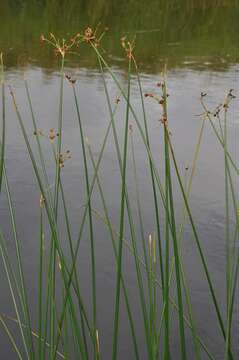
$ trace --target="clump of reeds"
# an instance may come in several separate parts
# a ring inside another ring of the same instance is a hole
[[[21,247],[5,162],[5,124],[6,120],[5,101],[5,86],[3,60],[1,55],[2,117],[0,156],[0,192],[6,192],[16,252],[17,266],[13,266],[4,234],[0,231],[0,251],[10,290],[15,316],[0,315],[0,320],[19,359],[56,359],[101,359],[101,339],[104,335],[99,326],[100,315],[97,305],[97,288],[96,247],[97,235],[94,222],[95,216],[105,223],[111,240],[115,259],[115,283],[112,349],[108,349],[108,358],[119,359],[119,332],[121,301],[125,302],[134,355],[135,359],[142,359],[134,316],[133,307],[127,286],[127,277],[123,270],[124,251],[130,251],[135,264],[136,280],[145,341],[144,346],[148,359],[172,359],[171,338],[177,336],[172,331],[173,313],[177,313],[180,358],[188,359],[188,343],[186,333],[191,332],[195,359],[207,358],[215,359],[210,347],[210,343],[199,334],[182,255],[182,242],[185,224],[189,223],[202,265],[211,299],[216,315],[218,326],[225,344],[225,359],[237,359],[232,348],[232,324],[239,264],[236,243],[239,225],[237,199],[231,170],[238,175],[239,170],[228,149],[227,121],[229,105],[234,98],[232,89],[227,95],[223,103],[214,110],[209,111],[205,103],[206,94],[200,94],[203,109],[202,122],[186,186],[176,156],[170,130],[170,121],[167,107],[169,96],[166,81],[166,71],[153,92],[145,92],[134,53],[135,43],[124,37],[121,42],[128,66],[126,87],[120,81],[104,57],[100,44],[104,34],[88,28],[82,33],[78,33],[69,40],[58,40],[52,33],[49,39],[42,35],[41,40],[51,45],[60,59],[59,113],[57,126],[46,135],[39,129],[32,103],[31,94],[27,81],[25,81],[26,101],[31,113],[33,133],[36,143],[37,157],[32,146],[14,91],[10,89],[12,101],[35,175],[39,190],[39,230],[38,237],[39,255],[37,329],[32,327],[32,311],[29,304],[29,292],[26,286]],[[206,121],[210,123],[224,153],[225,183],[225,215],[227,307],[225,320],[222,312],[200,237],[191,209],[189,199]],[[98,61],[109,117],[102,143],[97,159],[93,154],[91,143],[86,137],[84,124],[81,117],[81,102],[77,87],[77,81],[65,73],[65,59],[69,52],[75,52],[84,43],[91,47]],[[61,148],[64,131],[63,105],[65,80],[71,85],[79,133],[79,150],[82,154],[85,186],[85,200],[77,240],[73,239],[73,233],[62,177],[66,161],[71,158],[70,150]],[[119,230],[113,225],[99,171],[111,130],[113,135],[120,177],[119,205]],[[138,168],[134,142],[135,131],[140,136],[148,161],[146,170],[152,189],[154,216],[154,226],[150,234],[146,233],[143,214],[144,206],[141,199]],[[81,290],[81,275],[77,265],[80,245],[86,233],[90,246],[90,279],[92,307],[88,308]],[[163,132],[163,161],[158,164],[158,154],[152,153],[149,124],[145,101],[157,101],[159,117],[159,132]],[[43,148],[43,141],[50,142],[54,163],[55,178],[54,185],[50,183]],[[135,221],[134,204],[128,188],[128,169],[130,160],[133,168],[137,215],[139,222],[139,232]],[[183,203],[181,224],[176,217],[173,178],[176,179]],[[137,84],[141,104],[142,122],[131,100],[132,75]],[[124,137],[121,145],[116,123],[116,115],[120,103],[125,103],[125,113],[122,123]],[[112,78],[120,95],[113,104],[106,80],[106,74]],[[60,227],[61,222],[65,223],[67,231],[64,240],[69,243],[70,256],[63,250]],[[100,213],[92,206],[92,192],[96,190],[102,204]],[[22,342],[21,347],[9,327],[10,322],[17,324]],[[230,209],[231,203],[235,218],[234,230],[230,225]],[[49,254],[45,249],[45,240],[49,241]],[[126,221],[129,226],[129,237],[126,239]],[[46,228],[50,228],[50,237],[46,238]],[[56,292],[60,287],[62,295],[60,299]]]

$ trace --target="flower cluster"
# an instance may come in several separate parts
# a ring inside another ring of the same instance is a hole
[[[78,33],[73,37],[68,40],[64,39],[64,38],[60,40],[61,39],[56,38],[56,36],[52,33],[50,33],[50,36],[51,37],[47,38],[43,35],[42,34],[40,38],[41,42],[45,42],[51,45],[52,45],[55,50],[55,54],[58,55],[60,54],[63,57],[61,58],[65,58],[66,53],[71,51],[73,48],[74,47],[78,47],[79,43],[80,34]]]
[[[63,168],[65,164],[65,162],[69,159],[71,159],[70,150],[68,150],[64,153],[61,153],[59,156],[59,164],[60,168]]]
[[[159,82],[158,84],[157,82],[157,87],[163,88],[162,89],[163,94],[162,95],[158,95],[153,93],[145,93],[144,96],[147,97],[154,99],[160,106],[162,106],[163,113],[160,119],[160,122],[163,124],[167,124],[167,116],[165,111],[165,107],[167,99],[169,96],[169,94],[167,92],[165,95],[164,90],[164,82]]]
[[[134,61],[133,51],[135,47],[135,41],[129,42],[131,41],[126,41],[127,39],[125,36],[121,38],[121,45],[122,47],[125,51],[128,59],[133,59]]]
[[[91,27],[87,27],[82,33],[79,32],[69,39],[67,40],[63,38],[64,39],[59,39],[52,33],[51,32],[49,38],[48,38],[43,35],[42,34],[40,38],[41,42],[45,42],[51,45],[55,50],[55,54],[57,55],[61,55],[62,58],[65,58],[66,53],[67,53],[71,52],[74,48],[78,48],[80,44],[80,43],[84,42],[89,43],[95,46],[95,47],[99,47],[101,39],[102,39],[108,29],[106,27],[102,33],[98,35],[98,26],[94,31]]]
[[[68,75],[65,75],[66,79],[73,85],[76,83],[76,79],[72,79],[72,77]]]

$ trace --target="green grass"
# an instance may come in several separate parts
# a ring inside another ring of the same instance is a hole
[[[187,272],[184,265],[183,246],[185,225],[191,228],[193,243],[198,252],[213,311],[216,315],[214,327],[220,332],[224,347],[222,355],[225,359],[237,359],[238,355],[233,348],[233,329],[239,264],[239,258],[236,246],[239,225],[235,176],[239,176],[239,169],[230,152],[227,126],[229,106],[235,96],[229,91],[219,111],[209,111],[202,94],[201,101],[203,111],[199,133],[195,146],[191,169],[185,182],[170,133],[166,71],[154,94],[144,94],[144,86],[134,53],[134,43],[123,38],[121,42],[128,66],[126,83],[122,83],[104,56],[98,41],[102,38],[90,32],[80,34],[68,42],[57,40],[53,35],[45,41],[56,49],[61,59],[59,87],[59,113],[56,132],[52,131],[49,137],[38,130],[38,123],[33,106],[31,91],[25,80],[26,102],[32,121],[32,129],[27,129],[14,92],[10,87],[11,99],[34,173],[39,192],[39,231],[36,235],[38,252],[37,295],[37,306],[34,310],[30,305],[30,290],[27,286],[22,247],[23,243],[19,236],[14,205],[6,167],[7,160],[5,143],[7,114],[6,109],[6,84],[3,60],[1,55],[1,101],[0,192],[6,195],[16,259],[11,257],[5,234],[0,230],[0,252],[14,314],[0,314],[0,321],[17,359],[103,359],[101,345],[106,335],[101,327],[101,314],[98,304],[99,293],[98,280],[100,269],[97,250],[99,239],[96,226],[98,221],[106,228],[112,246],[115,286],[113,290],[114,306],[111,329],[112,335],[112,347],[107,349],[107,358],[120,359],[121,328],[128,329],[134,358],[144,359],[143,350],[148,359],[171,359],[175,356],[172,347],[172,341],[177,337],[179,358],[188,359],[193,348],[195,359],[216,359],[211,344],[198,327],[191,290],[187,281]],[[217,293],[204,248],[190,204],[190,198],[193,180],[195,176],[206,122],[211,126],[224,156],[225,192],[225,254],[226,314]],[[71,77],[65,78],[65,61],[69,52],[76,51],[75,46],[83,43],[87,43],[97,61],[104,92],[108,118],[100,149],[96,158],[90,139],[86,138],[85,125],[81,115],[81,101],[77,84]],[[80,186],[85,194],[78,225],[78,234],[75,239],[63,176],[70,154],[63,149],[65,123],[63,107],[65,98],[63,89],[66,85],[71,87],[75,113],[76,127],[79,131],[79,152],[82,157],[83,182]],[[102,162],[105,158],[105,150],[109,140],[114,143],[120,187],[115,192],[119,206],[118,228],[113,221],[102,178]],[[150,126],[147,109],[152,101],[156,101],[160,120],[157,130],[164,135],[159,137],[163,149],[161,154],[153,153],[150,136]],[[143,212],[148,211],[143,203],[140,182],[140,170],[148,174],[148,181],[152,190],[153,227],[148,234]],[[79,265],[82,241],[89,242],[90,260],[87,280],[91,294],[91,306],[87,303],[82,286],[82,276]],[[135,268],[135,288],[137,293],[140,328],[135,312],[124,264],[125,256],[130,257]],[[135,150],[135,134],[139,137],[147,159],[145,167],[141,169]],[[50,177],[44,151],[46,142],[50,144],[54,173],[54,183],[50,183]],[[119,94],[120,103],[113,104],[107,81],[110,76]],[[140,109],[135,109],[131,95],[132,80],[137,87]],[[125,106],[121,133],[117,124],[119,106]],[[180,194],[182,201],[182,210],[179,218],[175,203],[175,194]],[[129,190],[129,168],[133,174],[134,194]],[[97,194],[101,205],[101,210],[96,209],[93,194]],[[124,305],[128,323],[122,323],[122,311]],[[62,237],[61,224],[65,226],[66,234]],[[231,211],[235,219],[232,226],[230,216]],[[144,334],[139,342],[138,333]]]
[[[39,46],[38,40],[42,32],[47,33],[52,32],[64,36],[78,32],[80,28],[102,24],[110,29],[104,45],[109,53],[114,55],[116,65],[118,66],[122,53],[120,46],[120,37],[126,34],[137,34],[137,44],[136,53],[144,72],[148,72],[150,62],[150,70],[158,74],[161,70],[161,64],[160,59],[168,59],[168,68],[185,67],[184,61],[200,60],[187,66],[197,68],[205,62],[212,62],[211,69],[224,69],[237,62],[238,56],[238,27],[239,5],[237,0],[169,0],[151,0],[150,6],[144,0],[132,1],[98,0],[97,2],[80,0],[50,0],[2,0],[0,4],[0,12],[2,16],[1,31],[0,35],[1,49],[4,53],[8,66],[24,66],[33,61],[50,71],[56,67],[57,61],[54,55],[49,49]],[[88,67],[95,68],[97,64],[94,54],[86,49],[81,49],[81,58]],[[78,66],[76,59],[68,57],[67,62],[74,66]],[[120,67],[125,63],[120,62]],[[211,65],[205,64],[205,68]]]

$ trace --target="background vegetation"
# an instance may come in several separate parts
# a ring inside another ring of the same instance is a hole
[[[121,62],[116,60],[121,57],[120,44],[120,39],[126,32],[132,36],[137,35],[137,46],[136,53],[140,63],[147,72],[149,66],[157,72],[160,67],[159,61],[167,59],[170,67],[182,66],[185,59],[191,59],[195,57],[207,60],[213,59],[214,66],[223,68],[229,64],[237,61],[239,56],[238,44],[239,38],[239,5],[237,1],[229,0],[185,0],[163,1],[153,0],[149,3],[144,1],[84,1],[72,0],[52,1],[4,0],[0,2],[1,30],[0,36],[1,48],[5,52],[7,66],[22,65],[28,63],[34,63],[49,68],[55,64],[55,59],[50,51],[39,47],[39,40],[41,33],[53,32],[59,36],[67,37],[89,26],[94,27],[100,23],[102,27],[109,27],[109,32],[105,37],[104,44],[108,55],[112,55],[113,59],[121,67]],[[81,58],[85,66],[96,66],[92,51],[84,55],[84,50]],[[70,65],[75,65],[73,60]]]

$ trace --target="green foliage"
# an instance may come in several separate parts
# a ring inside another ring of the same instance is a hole
[[[0,320],[18,359],[101,359],[101,340],[106,336],[100,327],[97,280],[101,270],[97,266],[97,255],[96,247],[98,236],[95,219],[106,225],[112,246],[115,265],[114,315],[112,321],[112,349],[107,349],[107,355],[115,360],[119,358],[122,303],[124,298],[134,357],[141,360],[140,349],[144,348],[149,359],[155,360],[162,357],[167,360],[173,355],[172,337],[178,336],[178,345],[177,351],[183,360],[189,357],[188,332],[192,336],[195,359],[207,358],[216,359],[210,348],[211,343],[199,333],[182,253],[182,242],[186,221],[191,228],[193,245],[198,252],[210,300],[215,312],[215,326],[221,334],[225,359],[236,359],[238,355],[233,348],[233,334],[232,330],[239,265],[239,258],[236,244],[239,228],[239,222],[237,205],[238,201],[234,186],[234,180],[231,174],[232,170],[239,176],[239,170],[229,151],[227,127],[228,109],[235,96],[231,89],[225,99],[214,111],[209,111],[205,102],[205,94],[201,94],[202,124],[196,146],[188,185],[184,185],[169,128],[170,121],[167,110],[168,100],[165,73],[154,94],[143,94],[143,86],[134,51],[134,44],[122,37],[121,42],[128,67],[126,89],[106,59],[98,39],[89,28],[67,42],[63,39],[60,43],[52,33],[49,38],[42,37],[42,41],[52,45],[60,58],[59,103],[59,114],[56,133],[52,128],[48,136],[38,129],[29,87],[25,81],[26,103],[31,115],[35,146],[30,136],[13,90],[10,88],[11,99],[34,173],[39,192],[39,233],[35,235],[39,252],[37,310],[29,305],[30,290],[26,285],[22,254],[23,243],[19,237],[14,207],[6,169],[5,128],[6,117],[5,100],[6,84],[3,61],[1,55],[1,99],[0,192],[6,195],[16,255],[16,264],[10,256],[4,233],[0,230],[0,252],[13,306],[14,316],[0,314]],[[227,302],[225,319],[217,293],[206,255],[190,205],[190,193],[201,145],[206,119],[210,124],[224,154],[225,190],[226,297]],[[108,111],[108,122],[98,156],[94,156],[89,139],[85,138],[84,123],[81,118],[81,99],[77,91],[77,83],[64,73],[69,51],[78,51],[78,45],[88,47],[98,65]],[[85,196],[79,223],[79,231],[74,242],[62,171],[70,156],[69,151],[63,152],[62,147],[64,135],[64,81],[72,88],[72,97],[79,129],[79,150],[83,157],[84,192]],[[111,129],[116,156],[115,165],[119,168],[120,188],[116,194],[120,208],[118,216],[119,229],[115,228],[102,184],[100,169]],[[137,160],[134,150],[133,129],[137,129],[147,161],[143,171],[147,172],[149,182],[152,187],[154,216],[152,234],[146,234],[143,215],[144,207],[138,182]],[[124,270],[124,259],[127,251],[133,258],[135,269],[135,286],[137,290],[141,320],[140,325],[144,331],[144,343],[138,344],[134,307],[130,294],[127,274]],[[163,127],[163,136],[159,137],[164,149],[161,155],[152,152],[148,118],[145,106],[145,101],[156,101],[160,115],[159,130]],[[91,294],[92,306],[88,306],[82,287],[82,275],[77,262],[83,239],[90,244],[89,287]],[[115,124],[118,100],[113,107],[111,96],[106,79],[106,74],[113,82],[125,107],[123,135]],[[50,185],[43,147],[43,141],[48,141],[51,147],[54,175],[54,182]],[[140,113],[131,102],[131,89],[133,73],[141,104]],[[131,164],[133,168],[136,201],[129,191],[128,170]],[[183,219],[178,217],[174,200],[176,192],[181,194]],[[102,212],[94,208],[93,192],[97,193],[102,204]],[[53,4],[56,12],[57,5],[50,1],[43,5],[36,4],[47,12]],[[234,213],[235,221],[232,229],[229,216],[230,210]],[[32,315],[37,311],[37,327],[33,326]],[[13,333],[8,325],[13,322],[18,325]],[[67,234],[62,237],[61,227],[64,222]],[[202,1],[200,8],[210,11]],[[137,228],[136,215],[139,219],[140,232]],[[173,325],[178,327],[178,335],[173,330]],[[172,11],[178,11],[176,1]],[[44,247],[47,240],[49,252]],[[23,11],[24,5],[18,4]],[[50,233],[46,238],[47,228]],[[66,251],[65,243],[70,251]]]
[[[167,59],[169,67],[182,66],[185,59],[195,57],[203,59],[213,57],[216,66],[224,67],[238,58],[239,24],[238,20],[239,14],[239,6],[237,1],[229,0],[215,1],[200,0],[163,1],[153,0],[149,3],[144,1],[82,1],[74,0],[68,1],[64,0],[60,1],[12,1],[4,0],[0,2],[1,30],[0,36],[1,48],[5,55],[6,66],[24,65],[33,62],[50,69],[55,66],[57,62],[51,50],[39,47],[39,40],[41,33],[47,34],[53,31],[58,37],[69,36],[88,26],[94,28],[100,23],[101,28],[106,26],[110,29],[104,40],[104,46],[110,56],[113,54],[117,64],[121,66],[116,58],[121,57],[120,38],[126,33],[136,34],[137,48],[136,52],[142,69],[147,71],[150,62],[150,71],[158,71],[160,66],[159,59]],[[85,49],[80,51],[85,65],[90,66],[97,66],[93,53]],[[77,65],[74,59],[68,59],[68,64]]]

